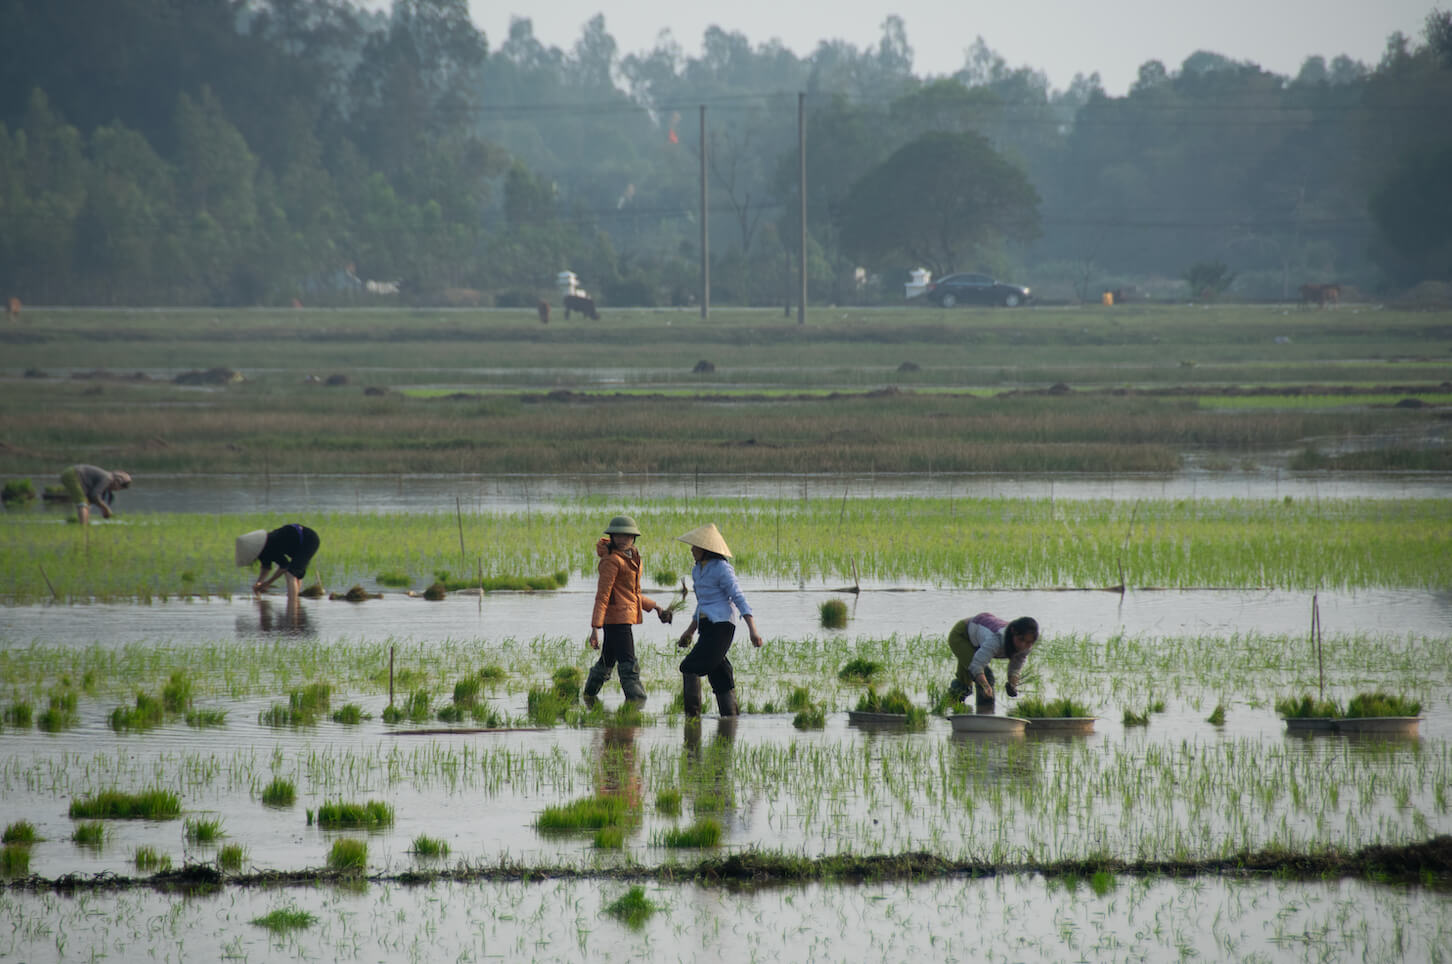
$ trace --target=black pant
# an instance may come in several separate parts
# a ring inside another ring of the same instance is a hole
[[[731,692],[735,687],[733,667],[727,655],[734,638],[735,624],[730,622],[716,622],[701,616],[698,622],[699,635],[696,643],[678,667],[683,674],[707,677],[714,693]]]
[[[628,624],[606,624],[603,628],[603,636],[599,659],[595,665],[608,678],[609,673],[615,666],[617,662],[634,664],[636,660],[632,626]]]

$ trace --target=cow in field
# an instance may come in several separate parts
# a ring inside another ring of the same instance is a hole
[[[1299,290],[1302,304],[1308,305],[1314,303],[1322,307],[1340,302],[1341,288],[1339,284],[1331,284],[1303,284]]]
[[[582,313],[592,320],[599,320],[600,317],[593,299],[576,295],[568,295],[564,297],[565,317],[568,321],[572,310]]]
[[[537,305],[537,311],[539,319],[542,324],[548,324],[550,319],[551,307],[548,301],[540,300]]]

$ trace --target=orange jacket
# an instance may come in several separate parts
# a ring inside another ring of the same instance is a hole
[[[607,535],[598,540],[595,550],[601,559],[598,569],[599,575],[590,626],[597,628],[610,624],[640,624],[643,620],[643,614],[658,609],[655,602],[640,592],[641,555],[633,547],[613,550]]]

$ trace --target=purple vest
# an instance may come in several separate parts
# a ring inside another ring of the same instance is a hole
[[[1008,626],[1008,621],[987,612],[982,612],[970,618],[969,623],[980,625],[995,633],[1002,633],[1004,629]]]

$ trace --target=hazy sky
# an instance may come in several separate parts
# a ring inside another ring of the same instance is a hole
[[[1420,44],[1425,17],[1438,3],[1419,0],[1031,0],[730,0],[718,4],[686,0],[556,0],[542,5],[514,0],[469,0],[474,21],[486,32],[491,51],[503,43],[512,14],[531,18],[540,41],[569,51],[587,20],[601,12],[623,55],[652,48],[660,31],[668,28],[685,52],[698,55],[704,30],[712,24],[747,36],[754,48],[776,37],[799,55],[808,55],[822,39],[842,39],[859,48],[876,46],[885,17],[896,13],[904,20],[917,74],[949,74],[963,66],[964,52],[979,35],[1013,67],[1027,66],[1044,71],[1055,89],[1065,88],[1076,74],[1098,72],[1108,93],[1121,95],[1133,81],[1140,63],[1157,58],[1172,70],[1197,49],[1210,50],[1236,60],[1250,60],[1273,72],[1294,75],[1306,57],[1317,53],[1329,60],[1341,53],[1375,66],[1390,34],[1398,29]]]

